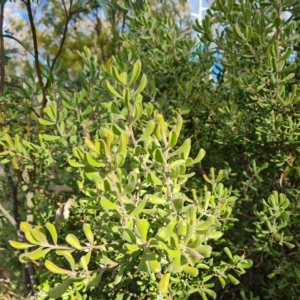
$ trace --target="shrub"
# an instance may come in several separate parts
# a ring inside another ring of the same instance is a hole
[[[253,264],[242,255],[232,255],[221,235],[232,227],[234,219],[230,217],[235,200],[230,191],[221,182],[223,174],[221,170],[215,178],[213,169],[209,185],[197,190],[187,188],[184,183],[195,174],[190,172],[191,166],[200,162],[206,153],[202,148],[194,160],[189,156],[191,143],[189,138],[178,145],[182,124],[182,116],[178,116],[167,123],[154,104],[142,102],[141,94],[148,80],[144,74],[136,85],[141,68],[141,62],[137,61],[129,72],[119,72],[116,66],[111,67],[113,82],[105,79],[103,83],[112,98],[100,103],[103,108],[101,127],[93,131],[88,126],[83,133],[76,129],[76,108],[80,101],[85,101],[86,91],[82,91],[67,100],[53,100],[44,111],[45,119],[38,120],[45,128],[39,136],[39,143],[28,143],[18,144],[18,138],[11,139],[7,133],[2,139],[2,144],[7,148],[7,160],[21,154],[27,157],[34,157],[41,153],[47,156],[44,162],[54,161],[53,148],[69,162],[68,171],[78,177],[75,214],[72,219],[76,226],[82,223],[83,229],[72,231],[64,238],[51,223],[34,227],[23,221],[20,226],[28,242],[9,241],[17,249],[29,249],[19,257],[21,262],[42,259],[52,250],[57,250],[44,264],[48,271],[68,277],[62,283],[47,293],[49,297],[55,298],[75,292],[79,295],[87,289],[97,287],[102,277],[103,287],[97,290],[99,298],[118,298],[132,295],[138,297],[162,298],[166,297],[185,298],[198,291],[205,299],[207,295],[215,299],[217,294],[211,288],[215,285],[209,280],[217,276],[223,288],[227,282],[238,283],[237,277]],[[90,124],[89,114],[81,114],[82,123]],[[85,49],[85,61],[91,59],[90,52]],[[31,247],[38,247],[31,252]]]

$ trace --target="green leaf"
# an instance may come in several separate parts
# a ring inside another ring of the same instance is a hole
[[[133,105],[132,117],[133,121],[136,121],[140,119],[143,113],[143,106],[141,102],[135,101],[135,103]],[[135,97],[138,98],[138,97],[139,96]]]
[[[146,253],[144,252],[137,268],[137,271],[142,272],[148,272],[149,267],[148,266]]]
[[[129,88],[125,88],[123,91],[123,98],[125,107],[129,108],[130,101],[131,97],[130,93]]]
[[[59,136],[54,136],[46,134],[43,134],[41,135],[44,141],[53,141],[61,139],[61,137]]]
[[[216,295],[215,291],[212,290],[207,288],[204,288],[204,292],[209,295],[212,299],[216,299],[217,297],[217,293]]]
[[[75,269],[75,263],[74,259],[72,255],[69,251],[63,251],[62,254],[66,259],[69,263],[71,267],[72,271],[76,270]]]
[[[31,232],[34,238],[42,244],[45,245],[49,244],[48,243],[43,227],[40,226],[36,226]]]
[[[76,236],[72,234],[68,234],[66,238],[66,241],[73,247],[77,249],[82,249],[82,246],[81,246],[79,241],[77,237]]]
[[[130,194],[135,190],[137,182],[137,175],[133,170],[128,176],[128,181],[124,189],[123,193],[126,194]]]
[[[123,246],[127,254],[132,254],[138,251],[140,251],[140,247],[136,245],[126,244],[128,243],[124,244],[124,246]]]
[[[110,156],[111,152],[111,147],[114,140],[114,135],[112,131],[106,128],[101,127],[103,128],[101,128],[101,133],[104,138],[105,136],[106,144],[105,142],[107,150],[107,155]]]
[[[157,273],[161,271],[161,267],[156,258],[154,254],[155,253],[153,253],[148,249],[145,250],[145,251],[149,267],[151,271],[151,272],[156,273]]]
[[[167,274],[163,274],[161,279],[158,285],[158,289],[161,293],[165,294],[168,290],[169,285],[170,273],[165,273]]]
[[[282,81],[286,81],[286,82],[294,78],[295,74],[296,73],[291,73],[289,74],[285,77],[282,79],[280,80]]]
[[[45,126],[54,125],[57,123],[50,121],[49,121],[39,118],[39,122],[40,124]]]
[[[92,156],[88,153],[85,154],[87,162],[92,166],[97,168],[104,167],[105,167],[105,164],[101,162],[97,161],[94,158],[93,160]]]
[[[101,180],[102,179],[100,175],[98,170],[94,167],[88,164],[86,164],[84,168],[84,173],[88,179],[92,180],[92,181],[96,179],[99,180]]]
[[[183,146],[180,146],[177,150],[173,152],[168,155],[168,158],[175,157],[173,156],[179,155],[183,153],[184,153],[184,157],[188,156],[189,154],[189,153],[191,146],[191,141],[190,139],[186,139],[182,145]]]
[[[104,84],[105,88],[113,95],[117,97],[122,99],[123,98],[114,88],[108,81],[105,81]]]
[[[155,205],[162,204],[164,204],[168,201],[164,198],[163,198],[153,195],[149,195],[149,202]]]
[[[286,73],[290,73],[296,69],[297,68],[297,64],[295,63],[291,63],[289,66],[283,69],[279,72],[281,74]]]
[[[73,147],[72,151],[73,153],[76,157],[77,158],[79,159],[77,160],[84,161],[85,157],[84,153],[77,147]]]
[[[178,136],[176,132],[177,131],[172,130],[171,132],[170,130],[169,137],[169,145],[167,145],[171,148],[175,146],[177,142],[178,138]]]
[[[199,163],[204,157],[205,155],[205,150],[201,148],[197,156],[193,161],[193,164]]]
[[[41,245],[41,242],[38,240],[37,240],[35,236],[34,237],[32,233],[33,231],[32,229],[31,231],[27,231],[25,232],[25,236],[28,242],[29,242],[36,245]]]
[[[186,265],[184,265],[182,266],[182,270],[190,275],[192,275],[194,277],[198,276],[199,272],[197,268],[189,266],[187,263]]]
[[[68,270],[64,269],[61,268],[55,265],[55,264],[48,260],[46,260],[45,265],[46,268],[51,272],[57,274],[65,274],[71,276],[72,274],[72,272]]]
[[[118,210],[121,208],[118,205],[110,201],[105,198],[101,198],[100,203],[100,204],[104,210]]]
[[[101,153],[98,153],[98,150],[95,145],[90,139],[86,138],[85,139],[85,144],[90,150],[95,152],[99,154]]]
[[[219,276],[218,277],[219,281],[223,289],[225,288],[226,284],[226,282],[223,277]]]
[[[114,285],[115,285],[119,284],[122,280],[124,275],[124,272],[127,266],[128,265],[124,264],[122,265],[121,265],[115,278]]]
[[[212,248],[211,246],[203,245],[200,246],[196,248],[196,249],[199,254],[206,258],[209,258],[211,256]]]
[[[71,166],[75,168],[78,168],[83,167],[86,165],[81,163],[80,163],[74,160],[70,159],[68,162],[70,165]]]
[[[240,29],[239,25],[237,23],[235,24],[234,24],[233,28],[233,32],[235,33],[237,37],[243,40],[245,40],[245,38]]]
[[[231,274],[227,274],[227,276],[230,281],[233,285],[236,285],[240,283],[238,279],[237,279],[233,276]]]
[[[136,244],[137,240],[137,238],[134,234],[130,229],[125,229],[123,233],[123,237],[124,239],[132,244]]]
[[[101,280],[103,272],[102,270],[99,274],[95,274],[91,276],[91,281],[89,282],[87,287],[89,288],[91,287],[95,287],[99,286],[99,284]]]
[[[154,153],[154,157],[155,161],[161,163],[165,163],[164,157],[162,152],[161,149],[157,148],[158,149],[155,149]]]
[[[213,232],[207,235],[206,238],[209,239],[216,240],[223,236],[223,232],[219,231],[214,231],[216,232]]]
[[[57,103],[55,101],[51,101],[50,105],[45,108],[44,111],[44,112],[52,121],[56,122],[57,116]]]
[[[84,224],[83,227],[84,232],[86,237],[90,244],[91,245],[93,245],[94,241],[94,238],[93,233],[92,233],[90,224]]]
[[[168,267],[167,271],[171,272],[172,273],[180,273],[182,271],[181,262],[181,256],[179,252],[179,255],[175,256],[171,263]]]
[[[292,249],[296,246],[295,245],[285,241],[283,241],[283,244],[290,249]]]
[[[36,245],[29,244],[27,243],[23,243],[15,241],[9,240],[10,245],[14,248],[19,249],[25,249],[36,246]]]
[[[80,264],[82,268],[86,271],[88,271],[88,265],[90,261],[91,253],[91,251],[88,252],[88,253],[80,258]]]
[[[145,196],[142,201],[138,203],[137,207],[130,213],[131,218],[132,217],[137,216],[141,213],[145,206],[147,201],[147,199]]]
[[[60,297],[65,293],[72,282],[73,280],[70,278],[68,278],[61,284],[57,286],[48,292],[48,297],[55,299],[59,298]]]
[[[132,96],[135,96],[143,91],[147,84],[147,78],[145,74],[143,74],[141,79],[139,87],[133,92]]]
[[[156,185],[163,185],[163,182],[156,176],[154,172],[151,172],[147,174],[147,182],[152,183]]]
[[[117,153],[120,153],[124,155],[124,157],[126,157],[127,151],[127,147],[129,138],[127,133],[123,132],[122,132],[120,136],[120,143],[118,148]]]
[[[111,71],[112,74],[115,79],[122,84],[125,85],[127,84],[127,74],[126,72],[122,72],[120,75],[117,70],[114,66],[112,66]]]
[[[149,225],[148,220],[144,219],[138,219],[140,220],[136,220],[136,228],[137,232],[141,238],[143,243],[147,243],[147,235],[149,227]]]
[[[108,156],[108,151],[107,146],[104,140],[102,139],[100,139],[97,144],[98,144],[98,154],[100,151],[100,155],[102,155],[102,156],[107,158]]]
[[[253,263],[253,261],[249,259],[247,260],[246,260],[239,265],[244,269],[247,269],[252,267]]]
[[[229,248],[227,247],[225,247],[223,251],[225,252],[228,257],[232,260],[233,256],[232,258],[232,254]]]
[[[39,259],[43,257],[50,251],[51,251],[51,248],[44,249],[41,247],[31,252],[25,253],[21,255],[20,256],[19,258],[21,262],[26,262],[26,260],[23,260],[25,257],[31,259],[29,260],[34,260],[34,261]]]
[[[199,261],[200,260],[204,258],[204,256],[199,253],[199,252],[194,249],[187,247],[185,249],[188,254],[188,257],[193,265]]]
[[[116,168],[120,168],[124,165],[125,161],[125,156],[121,153],[117,153],[116,158],[116,162],[115,160],[116,164]]]
[[[71,110],[76,110],[76,107],[73,106],[68,103],[64,100],[63,99],[62,103],[65,108]],[[61,92],[62,96],[65,95],[66,95],[63,91]],[[69,100],[70,102],[70,99]]]
[[[178,137],[179,137],[181,130],[183,122],[183,120],[181,116],[181,115],[178,114],[177,117],[177,121],[174,129]]]
[[[137,60],[134,65],[133,68],[131,75],[130,81],[129,81],[128,85],[131,86],[135,83],[140,74],[141,69],[141,65],[142,65],[140,60]]]

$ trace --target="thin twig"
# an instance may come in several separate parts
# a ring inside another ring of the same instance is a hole
[[[62,0],[62,2],[66,16],[67,18],[68,14],[65,2],[66,1]]]
[[[28,52],[35,58],[35,57],[34,53],[31,52],[29,48],[28,48],[19,40],[11,35],[3,34],[5,35],[1,35],[1,37],[12,39],[18,43]]]
[[[42,107],[40,113],[40,117],[43,118],[43,110],[46,106],[47,102],[46,91],[45,85],[44,85],[42,76],[41,67],[39,60],[39,53],[38,46],[36,29],[33,17],[31,5],[31,0],[23,0],[26,6],[28,14],[32,36],[34,50],[35,64],[38,79],[42,92]]]
[[[0,204],[0,209],[2,213],[9,221],[16,229],[17,227],[17,223],[7,210],[1,205],[3,204]]]
[[[5,3],[3,2],[0,6],[0,32],[1,36],[0,38],[0,42],[1,62],[1,69],[0,90],[0,96],[2,96],[4,92],[5,78],[5,53],[4,44],[3,31],[4,13],[4,7]]]
[[[66,37],[67,35],[68,25],[74,12],[72,12],[72,5],[73,1],[71,0],[70,3],[69,12],[67,13],[66,7],[64,1],[65,0],[62,0],[66,14],[67,18],[65,24],[63,34],[60,43],[58,51],[55,56],[53,60],[50,68],[50,72],[52,72],[54,69],[57,61],[62,52],[63,47],[65,43]],[[45,88],[46,89],[48,88],[50,83],[49,78],[46,83]],[[46,102],[45,105],[43,108],[44,109],[46,105]]]

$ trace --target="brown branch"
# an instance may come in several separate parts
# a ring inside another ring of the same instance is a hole
[[[0,42],[0,46],[1,58],[0,62],[1,64],[1,68],[0,73],[1,71],[0,89],[0,96],[2,96],[4,92],[5,78],[5,51],[4,44],[3,31],[4,13],[4,7],[5,3],[2,3],[0,7],[0,35],[1,33]]]
[[[35,63],[36,70],[39,83],[40,86],[42,91],[42,107],[40,113],[40,117],[43,118],[43,110],[46,106],[47,102],[46,93],[46,88],[43,82],[41,67],[39,60],[39,53],[38,46],[36,29],[33,17],[31,5],[31,0],[22,1],[25,3],[27,9],[32,35],[33,45],[34,49]]]
[[[66,1],[62,0],[62,2],[66,16],[67,18],[68,14],[65,2]]]
[[[75,13],[73,12],[72,11],[72,0],[70,2],[69,13],[67,13],[65,4],[64,0],[62,0],[63,5],[65,10],[67,19],[66,20],[62,37],[62,39],[61,39],[58,51],[55,56],[53,60],[50,68],[50,72],[52,72],[53,71],[57,61],[62,52],[65,42],[67,34],[68,26],[72,16]],[[49,84],[50,82],[48,78],[46,85],[45,84],[45,88],[46,90],[49,86]],[[46,103],[45,102],[45,106],[41,108],[44,109],[46,105]]]
[[[8,165],[6,164],[4,167],[5,172],[9,187],[10,187],[11,193],[13,212],[13,216],[12,217],[4,207],[1,204],[0,209],[4,215],[11,223],[16,229],[18,240],[22,242],[24,239],[24,237],[22,233],[19,228],[19,215],[18,200],[17,196],[18,188],[17,184],[15,184]],[[28,293],[34,294],[34,287],[36,283],[35,279],[34,278],[34,272],[31,261],[29,262],[24,265],[23,263],[22,265],[22,269],[23,279]],[[20,255],[21,254],[25,252],[22,250],[19,250]]]
[[[17,222],[15,220],[5,208],[0,204],[0,210],[2,213],[9,221],[16,229],[17,227]]]

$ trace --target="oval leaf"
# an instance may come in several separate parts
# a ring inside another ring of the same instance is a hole
[[[66,241],[73,247],[77,249],[82,249],[82,246],[81,246],[79,241],[76,236],[72,234],[68,234],[66,238]]]
[[[29,243],[23,243],[15,241],[9,240],[10,245],[14,248],[17,249],[26,249],[32,247],[37,245],[27,244]]]
[[[83,227],[84,232],[86,237],[91,245],[93,245],[94,241],[94,238],[93,233],[92,233],[90,224],[84,224]]]
[[[58,237],[56,229],[54,225],[48,222],[46,223],[46,227],[50,233],[53,241],[56,246],[57,243],[57,237]]]
[[[158,290],[162,293],[166,293],[168,290],[170,275],[170,273],[166,273],[165,275],[164,273],[160,281],[158,286]]]
[[[69,278],[66,280],[61,284],[57,286],[48,292],[48,296],[51,298],[56,299],[62,296],[67,290],[69,286],[72,282],[72,279]]]
[[[46,260],[45,265],[46,268],[51,272],[57,274],[66,274],[70,276],[71,274],[72,276],[72,272],[68,270],[64,269],[61,268],[55,265],[55,264],[48,260]]]

